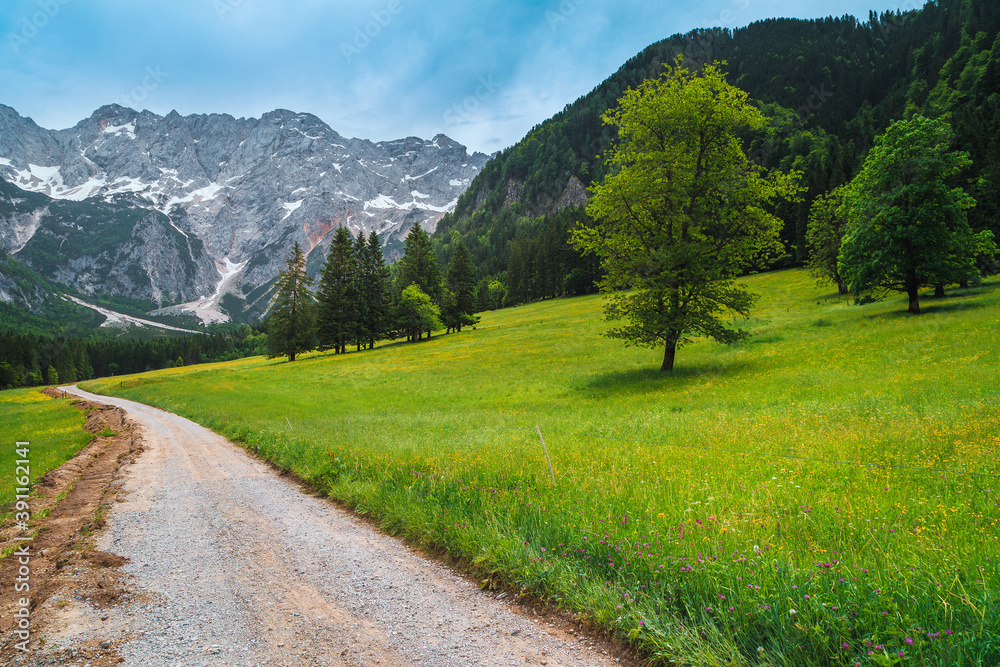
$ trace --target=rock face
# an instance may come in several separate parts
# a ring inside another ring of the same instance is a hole
[[[109,104],[70,129],[54,131],[41,128],[9,107],[0,105],[0,177],[18,188],[47,198],[0,208],[0,246],[46,275],[91,291],[150,299],[156,302],[210,298],[225,277],[227,288],[244,295],[275,278],[292,243],[297,241],[312,255],[310,265],[316,268],[336,226],[347,226],[353,233],[378,231],[390,259],[397,255],[406,232],[416,221],[432,232],[440,216],[449,211],[488,159],[441,135],[429,141],[412,137],[384,143],[344,138],[315,116],[280,109],[251,120],[216,114],[181,116],[175,112],[162,116]],[[89,247],[90,252],[44,266],[32,243],[38,234],[68,235],[73,215],[63,209],[58,222],[47,225],[55,203],[80,202],[81,211],[110,206],[149,209],[107,240],[115,247]],[[240,267],[239,281],[231,279],[233,266]],[[8,199],[26,199],[10,191]]]

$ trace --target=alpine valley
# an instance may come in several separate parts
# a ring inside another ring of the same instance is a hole
[[[388,260],[397,257],[405,234],[417,221],[430,233],[442,215],[453,210],[459,197],[489,159],[440,134],[429,141],[415,137],[383,142],[344,138],[314,115],[278,110],[250,119],[218,114],[180,116],[176,111],[163,116],[113,105],[104,106],[70,129],[46,130],[6,105],[0,109],[0,301],[35,313],[50,307],[62,285],[77,303],[93,304],[96,297],[153,309],[152,316],[195,316],[204,323],[228,321],[230,316],[252,319],[266,311],[270,286],[283,265],[288,248],[297,240],[309,254],[311,273],[317,273],[335,228],[345,226],[354,233],[378,231]]]

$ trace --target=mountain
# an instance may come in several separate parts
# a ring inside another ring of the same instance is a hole
[[[11,255],[45,277],[66,284],[86,295],[106,294],[140,300],[175,313],[194,312],[204,321],[225,320],[220,304],[229,292],[231,310],[251,309],[259,314],[267,305],[261,298],[282,266],[287,249],[297,240],[311,254],[311,267],[317,268],[334,228],[346,225],[353,233],[378,231],[389,257],[397,256],[406,233],[415,221],[432,231],[440,217],[450,209],[488,159],[440,134],[430,141],[413,137],[385,142],[344,138],[315,116],[280,109],[249,120],[220,114],[182,116],[174,111],[164,116],[114,105],[104,106],[70,129],[54,131],[42,128],[10,107],[0,105],[0,244]]]
[[[919,10],[869,15],[867,22],[848,16],[815,20],[769,19],[736,30],[706,29],[669,37],[644,49],[593,90],[535,128],[522,140],[491,159],[459,199],[455,211],[441,219],[434,237],[441,262],[447,262],[458,239],[464,242],[481,276],[498,278],[506,285],[508,305],[588,289],[578,279],[587,275],[586,259],[564,248],[571,226],[587,217],[579,205],[586,203],[586,188],[606,174],[603,156],[616,138],[600,118],[627,90],[664,71],[663,65],[680,56],[684,65],[695,69],[707,62],[722,61],[730,83],[745,90],[772,120],[770,128],[744,138],[747,153],[764,167],[801,171],[807,191],[802,202],[781,205],[776,212],[784,221],[785,256],[776,259],[777,267],[804,262],[807,256],[805,233],[811,200],[850,179],[858,172],[873,141],[892,121],[913,113],[949,119],[955,131],[957,147],[970,152],[974,163],[961,182],[977,201],[969,220],[975,230],[990,229],[1000,235],[1000,6],[995,0],[935,0]]]

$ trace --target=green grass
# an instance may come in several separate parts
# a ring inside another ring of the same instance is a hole
[[[700,341],[680,350],[674,374],[657,372],[663,351],[628,348],[604,337],[599,296],[552,301],[486,314],[479,330],[341,356],[311,354],[292,364],[258,358],[87,383],[92,388],[171,409],[232,437],[413,542],[473,563],[482,580],[579,612],[666,664],[872,665],[877,664],[966,665],[1000,663],[1000,510],[998,504],[1000,281],[940,300],[924,299],[925,315],[908,317],[900,299],[858,307],[820,287],[802,270],[753,276],[746,281],[761,295],[749,342],[731,348]],[[540,426],[557,476],[554,488],[535,426]]]
[[[15,500],[18,477],[23,477],[23,472],[18,470],[17,461],[23,459],[15,452],[17,440],[30,442],[28,458],[31,484],[35,483],[45,473],[63,464],[92,439],[92,435],[82,429],[87,417],[83,413],[70,405],[71,399],[51,399],[36,389],[18,389],[0,392],[0,430],[4,435],[0,457],[0,516],[5,515],[10,509]]]

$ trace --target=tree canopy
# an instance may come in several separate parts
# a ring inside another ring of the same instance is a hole
[[[754,261],[780,250],[781,221],[766,209],[779,199],[792,199],[798,194],[797,175],[763,170],[747,158],[736,132],[763,127],[767,119],[747,102],[747,94],[727,84],[717,65],[707,65],[700,76],[683,67],[679,57],[660,78],[648,80],[622,97],[617,108],[605,113],[604,121],[618,130],[619,141],[608,153],[608,175],[594,189],[587,210],[596,223],[575,230],[571,241],[578,249],[598,255],[605,273],[599,287],[609,295],[606,310],[608,320],[626,320],[624,325],[610,330],[607,335],[639,346],[664,347],[662,370],[673,370],[676,348],[700,334],[727,344],[741,339],[744,333],[727,327],[721,316],[729,312],[746,316],[754,298],[732,278]]]
[[[838,269],[855,294],[872,293],[877,298],[890,291],[901,291],[908,295],[910,313],[919,314],[919,289],[925,285],[961,282],[978,277],[977,255],[993,255],[996,251],[992,231],[972,232],[965,212],[975,205],[975,200],[960,187],[952,187],[948,182],[972,163],[967,152],[952,150],[953,134],[946,121],[918,116],[895,122],[878,138],[861,171],[851,183],[846,202],[851,221],[840,252]]]
[[[419,340],[423,332],[441,328],[440,310],[431,297],[422,291],[418,285],[414,283],[405,288],[400,296],[398,308],[401,325],[409,340],[413,341]]]

